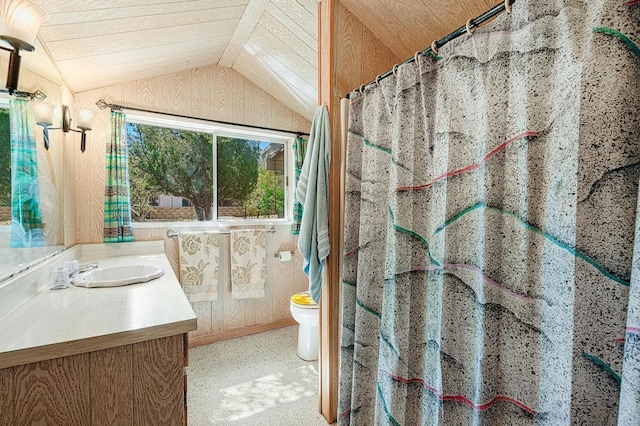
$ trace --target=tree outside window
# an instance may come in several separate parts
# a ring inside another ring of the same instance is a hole
[[[285,163],[284,159],[285,143],[267,142],[230,136],[218,136],[208,133],[129,123],[127,127],[129,150],[129,168],[132,217],[133,221],[185,221],[192,220],[205,221],[214,219],[214,192],[217,197],[218,218],[284,217],[285,203]],[[213,140],[216,144],[216,153],[215,181],[213,162],[214,151]]]

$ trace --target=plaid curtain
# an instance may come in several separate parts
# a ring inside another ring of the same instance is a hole
[[[307,141],[300,136],[297,136],[293,146],[295,164],[294,181],[294,187],[297,188],[298,183],[301,173],[307,147]],[[293,221],[292,232],[294,235],[298,235],[300,231],[300,227],[303,209],[302,205],[294,197],[293,214]]]
[[[113,111],[111,115],[111,135],[107,147],[104,216],[104,243],[134,241],[131,219],[128,165],[128,149],[126,141],[126,117],[123,113]]]
[[[42,219],[40,207],[40,197],[37,160],[37,154],[35,137],[32,131],[35,125],[33,115],[28,112],[27,101],[21,99],[10,99],[11,186],[11,200],[12,222],[11,237],[9,247],[34,247],[45,246]]]

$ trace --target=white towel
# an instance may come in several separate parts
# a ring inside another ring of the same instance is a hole
[[[266,235],[264,230],[231,230],[230,236],[231,280],[231,296],[233,299],[256,298],[261,298],[265,296],[266,266]]]
[[[217,300],[218,294],[217,289],[219,277],[220,241],[220,234],[216,232],[184,232],[178,234],[180,265],[180,281],[187,297],[190,302],[212,301]]]
[[[319,304],[322,282],[322,272],[325,262],[330,250],[328,231],[328,177],[330,162],[330,136],[328,112],[324,105],[317,109],[313,120],[305,159],[296,191],[296,199],[303,207],[303,211],[298,242],[298,248],[304,259],[303,270],[309,278],[309,291],[314,301]]]

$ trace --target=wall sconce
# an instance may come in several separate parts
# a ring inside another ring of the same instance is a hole
[[[56,130],[61,129],[67,134],[69,131],[81,133],[81,151],[84,152],[86,148],[86,132],[92,130],[93,122],[97,114],[97,111],[81,107],[74,108],[77,121],[77,130],[71,128],[71,114],[68,106],[62,105],[62,127],[50,127],[53,123],[53,116],[56,106],[46,102],[31,102],[30,104],[35,115],[37,124],[43,127],[43,132],[45,148],[49,150],[49,141],[48,130]]]
[[[63,106],[63,131],[68,132],[68,131],[79,132],[81,133],[81,152],[84,152],[86,147],[86,132],[92,130],[93,122],[97,114],[97,111],[82,107],[78,107],[74,108],[77,122],[76,127],[81,130],[70,129],[70,125],[71,119],[69,114],[69,110],[67,106]]]
[[[37,125],[43,126],[43,131],[44,145],[47,150],[49,149],[49,136],[48,131],[60,129],[60,127],[50,127],[53,123],[53,116],[55,108],[55,105],[45,102],[31,102],[30,105],[34,113],[36,120]]]
[[[48,13],[36,5],[27,0],[1,0],[0,13],[0,40],[11,46],[11,49],[0,45],[0,49],[5,50],[10,52],[9,63],[7,77],[6,88],[11,96],[17,91],[21,59],[20,54],[20,50],[31,51],[35,50],[34,43],[37,32],[41,25],[50,19]]]

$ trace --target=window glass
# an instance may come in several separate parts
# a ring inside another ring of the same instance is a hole
[[[222,135],[211,132],[179,129],[130,122],[126,125],[129,151],[129,172],[132,218],[133,222],[166,221],[207,221],[219,219],[263,219],[286,218],[287,197],[286,178],[288,144],[239,135]]]
[[[283,218],[285,213],[285,144],[281,143],[259,141],[232,137],[218,136],[217,141],[217,204],[218,218]]]

